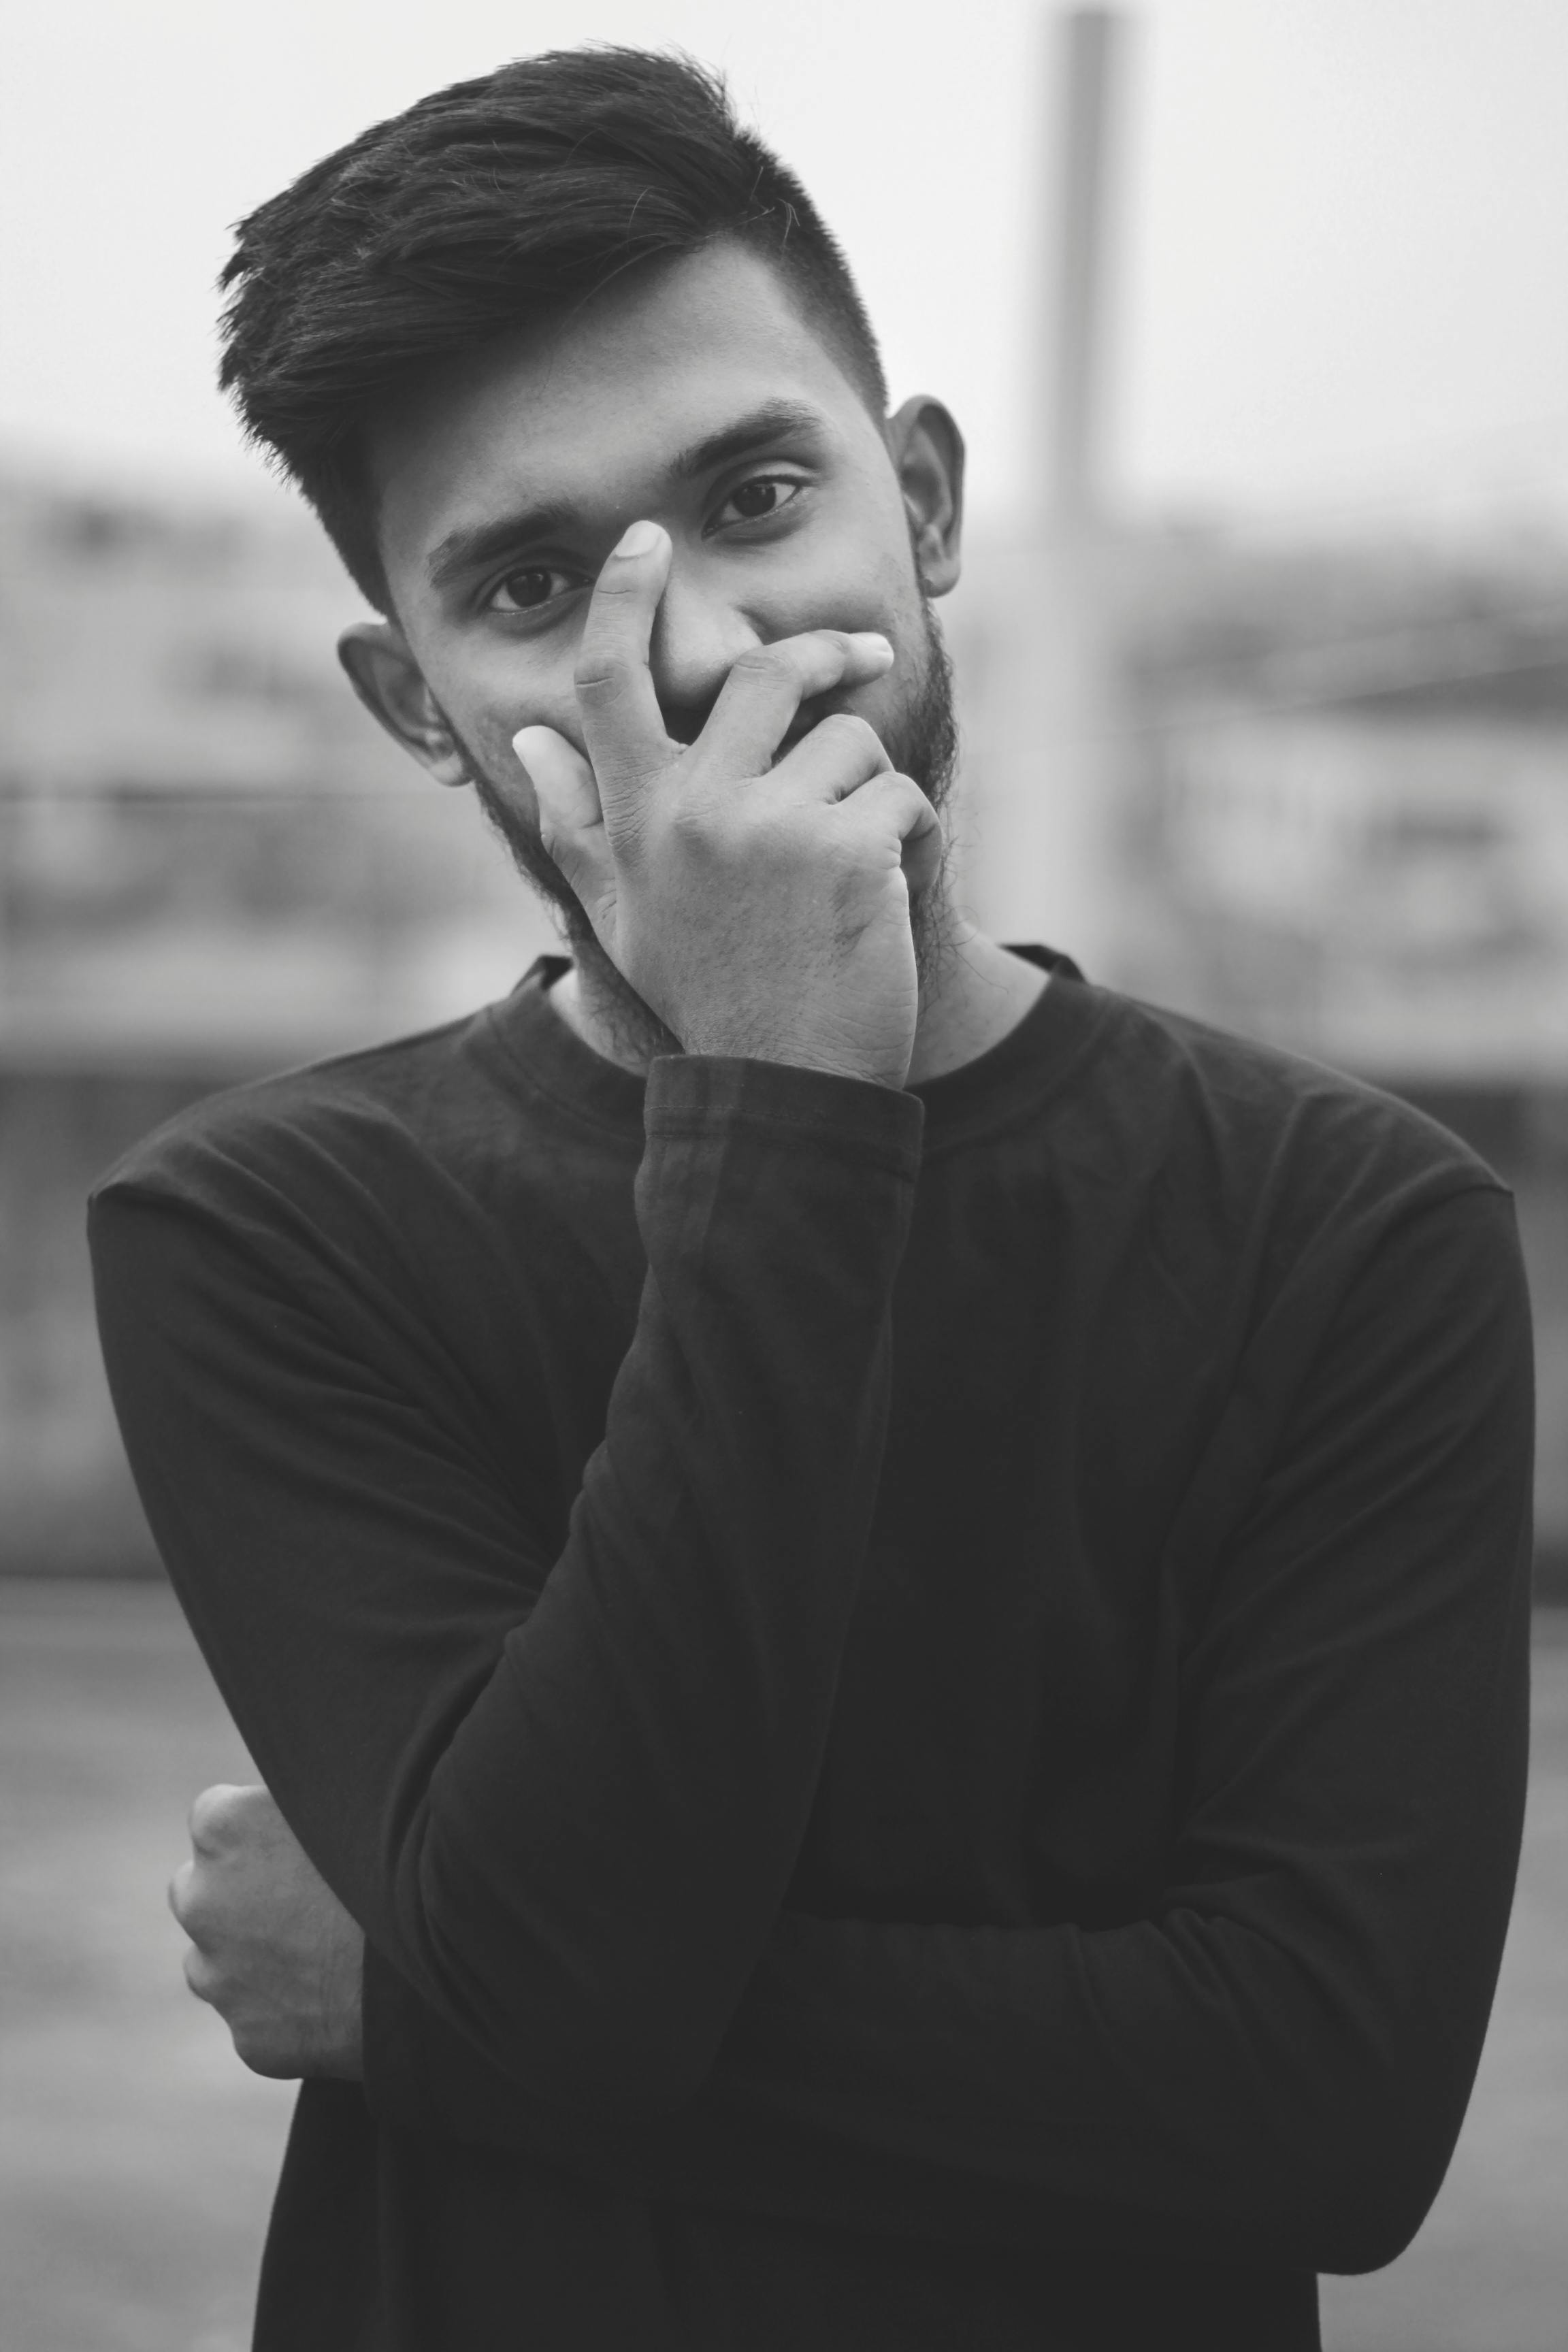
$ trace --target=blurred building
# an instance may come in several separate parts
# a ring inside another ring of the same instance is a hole
[[[150,1569],[152,1553],[129,1487],[98,1360],[81,1231],[86,1186],[128,1143],[193,1097],[251,1075],[430,1024],[503,992],[552,935],[465,794],[441,793],[377,730],[347,691],[331,647],[355,601],[314,525],[263,526],[236,516],[0,478],[0,1568],[15,1570]]]
[[[1026,928],[1031,878],[1016,856],[1022,838],[1037,866],[1058,842],[1075,867],[1059,943],[1077,950],[1071,899],[1086,908],[1093,973],[1137,993],[1352,1071],[1415,1100],[1470,1140],[1515,1187],[1535,1300],[1540,1392],[1537,1529],[1543,1581],[1568,1595],[1568,548],[1549,540],[1447,549],[1416,543],[1265,544],[1221,530],[1100,532],[1070,549],[983,553],[959,633],[973,688],[971,738],[980,814],[969,858],[971,903],[1011,934]],[[1069,692],[1051,678],[1061,652],[1042,641],[1058,627],[1079,671]],[[1042,824],[1037,806],[1058,793],[1079,803]],[[1037,902],[1055,914],[1048,880],[1035,874]]]
[[[1407,550],[1254,551],[1220,544],[1149,567],[1121,647],[1125,709],[1135,743],[1126,814],[1129,862],[1139,870],[1141,922],[1122,952],[1145,962],[1154,987],[1330,1061],[1401,1079],[1568,1081],[1568,551],[1518,550],[1464,559]]]
[[[1541,1519],[1550,1572],[1568,1565],[1568,595],[1559,551],[1518,547],[1441,557],[1420,548],[1259,545],[1221,531],[1097,531],[1068,543],[979,548],[951,617],[967,747],[958,819],[966,896],[1003,936],[1054,937],[1101,979],[1362,1074],[1419,1100],[1477,1143],[1518,1189],[1537,1303],[1542,1369]],[[198,1094],[257,1073],[429,1024],[500,994],[553,935],[465,795],[437,792],[357,708],[331,650],[355,602],[318,531],[11,482],[0,491],[0,1567],[23,1570],[152,1569],[99,1368],[82,1240],[82,1195],[125,1144]]]
[[[1055,935],[1100,979],[1363,1075],[1419,1102],[1469,1139],[1515,1187],[1538,1333],[1538,1560],[1543,1585],[1568,1599],[1568,545],[1546,533],[1439,551],[1431,539],[1312,542],[1307,530],[1264,544],[1226,530],[1118,529],[1105,457],[1128,16],[1093,4],[1054,10],[1047,88],[1047,236],[1037,409],[1043,453],[1033,532],[981,554],[955,618],[968,693],[973,820],[963,845],[970,904],[1002,937]]]

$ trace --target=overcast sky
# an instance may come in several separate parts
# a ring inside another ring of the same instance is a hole
[[[1001,524],[1021,508],[1031,478],[1032,368],[1044,274],[1048,16],[1035,0],[41,0],[11,15],[0,140],[0,457],[194,475],[232,488],[258,479],[211,386],[213,292],[229,223],[320,154],[430,89],[524,51],[593,38],[681,45],[727,68],[744,110],[802,175],[848,247],[884,337],[896,397],[923,388],[949,399],[971,436],[976,508]],[[1110,417],[1114,486],[1126,504],[1397,520],[1468,505],[1524,520],[1542,507],[1568,518],[1568,6],[1563,0],[1142,0],[1130,17]]]

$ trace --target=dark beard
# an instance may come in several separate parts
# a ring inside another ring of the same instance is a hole
[[[627,982],[600,944],[576,896],[547,853],[536,831],[525,824],[491,782],[472,749],[455,730],[480,807],[525,878],[556,911],[588,999],[622,1052],[641,1059],[682,1052],[680,1042]],[[895,771],[912,778],[940,814],[949,796],[956,766],[958,740],[952,665],[931,601],[923,597],[924,654],[920,682],[909,707],[884,732],[881,740]],[[946,886],[946,844],[942,868],[933,883],[910,902],[910,925],[921,1001],[930,993],[948,945],[951,912]]]

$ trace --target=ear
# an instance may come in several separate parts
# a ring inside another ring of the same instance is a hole
[[[921,583],[931,596],[945,595],[956,583],[960,575],[964,453],[963,436],[950,413],[940,402],[921,394],[908,399],[888,421],[889,445],[908,515]]]
[[[360,700],[382,726],[442,784],[456,787],[472,781],[468,762],[400,630],[395,624],[365,622],[351,625],[339,639],[338,656]]]

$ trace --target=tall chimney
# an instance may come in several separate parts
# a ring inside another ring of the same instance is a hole
[[[1057,121],[1053,147],[1057,160],[1056,278],[1050,311],[1048,515],[1054,527],[1072,534],[1093,522],[1101,507],[1108,201],[1121,21],[1108,7],[1082,6],[1063,14],[1050,65]]]
[[[989,606],[987,685],[969,736],[977,751],[968,780],[977,820],[964,881],[970,904],[984,926],[1003,939],[1047,941],[1074,954],[1092,978],[1116,982],[1128,911],[1121,845],[1121,776],[1114,665],[1114,546],[1105,530],[1104,426],[1106,292],[1115,89],[1127,20],[1109,6],[1049,9],[1047,212],[1037,369],[1035,527],[995,563]]]

